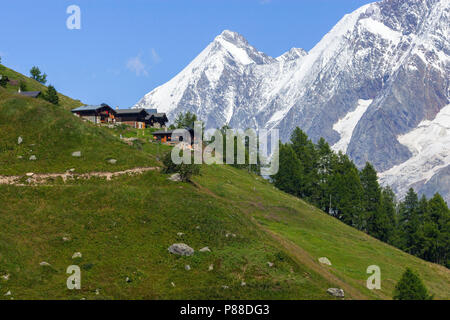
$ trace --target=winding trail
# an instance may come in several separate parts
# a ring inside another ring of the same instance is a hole
[[[49,180],[60,178],[65,182],[68,180],[83,179],[89,179],[95,177],[101,178],[105,178],[109,181],[114,177],[125,175],[132,175],[141,174],[150,171],[155,171],[160,170],[160,167],[141,167],[121,171],[113,172],[92,172],[88,173],[78,174],[72,172],[58,173],[52,173],[36,174],[32,173],[23,175],[11,176],[4,176],[0,175],[0,184],[15,185],[24,185],[24,178],[26,183],[32,185],[37,184],[37,185],[46,183]]]

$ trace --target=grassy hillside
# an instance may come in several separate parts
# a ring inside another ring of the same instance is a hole
[[[31,172],[37,173],[62,172],[74,168],[77,173],[93,171],[104,171],[119,170],[134,167],[155,165],[155,156],[141,152],[136,148],[131,148],[117,137],[112,134],[105,128],[100,128],[82,121],[60,106],[53,105],[41,99],[26,98],[0,88],[0,150],[0,175],[16,175]],[[72,157],[72,152],[81,151],[81,158]],[[116,159],[117,163],[113,165],[108,163],[108,159]],[[35,161],[29,160],[32,155],[36,157]],[[18,144],[18,137],[23,139],[22,143]]]
[[[26,86],[27,91],[40,91],[46,93],[47,87],[25,75],[19,73],[0,64],[0,74],[6,76],[11,80],[15,80],[22,81]],[[81,106],[82,102],[78,100],[75,100],[59,93],[58,95],[59,97],[60,105],[64,107],[65,109],[70,110],[77,107]],[[20,86],[13,86],[8,84],[5,90],[11,93],[17,93]]]
[[[415,258],[351,228],[304,202],[279,191],[260,177],[226,166],[203,166],[202,175],[194,178],[194,183],[171,182],[167,175],[154,171],[136,176],[122,176],[109,181],[101,179],[62,181],[56,180],[40,186],[0,185],[0,299],[191,299],[333,299],[325,291],[331,287],[344,288],[347,299],[390,299],[395,284],[406,267],[410,267],[418,273],[436,298],[450,299],[450,273],[448,269]],[[78,172],[114,171],[141,166],[160,166],[158,159],[165,148],[149,142],[147,137],[131,147],[119,140],[118,134],[132,135],[136,132],[101,128],[84,122],[70,114],[68,105],[53,106],[43,101],[21,97],[0,88],[0,175],[15,175],[30,172],[61,172],[74,167]],[[369,291],[365,286],[367,266],[376,264],[382,268],[382,290]],[[82,269],[82,289],[71,291],[66,288],[66,267],[77,264]],[[192,257],[177,257],[168,252],[169,245],[184,242],[196,250]],[[333,266],[321,266],[317,259],[323,256],[329,257]],[[81,150],[82,158],[72,158],[71,152]],[[82,258],[71,259],[74,252],[82,252]],[[106,162],[110,158],[118,159],[117,165]],[[36,154],[38,161],[28,160],[30,154]],[[212,252],[198,252],[207,245]],[[20,145],[16,144],[19,135],[25,141]],[[39,266],[44,260],[51,266]]]

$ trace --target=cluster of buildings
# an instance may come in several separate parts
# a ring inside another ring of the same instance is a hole
[[[96,124],[125,124],[134,128],[143,129],[147,127],[160,128],[165,128],[168,121],[168,119],[165,113],[158,113],[156,109],[114,109],[106,104],[97,105],[82,106],[72,110],[72,114]]]
[[[177,143],[190,140],[192,142],[186,146],[190,148],[194,141],[194,130],[190,128],[186,128],[186,132],[191,137],[185,137],[181,136],[177,137],[175,142],[172,137],[173,130],[167,130],[166,124],[168,123],[168,119],[165,113],[158,113],[156,109],[115,109],[104,103],[100,105],[95,105],[83,106],[70,110],[74,115],[96,124],[125,124],[137,129],[152,128],[160,128],[164,130],[152,132],[153,138],[157,141],[168,144],[177,144]]]

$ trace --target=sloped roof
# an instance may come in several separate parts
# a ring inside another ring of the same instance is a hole
[[[98,105],[89,105],[83,106],[73,109],[72,108],[72,112],[87,111],[95,111],[99,109],[104,107],[108,107],[112,109],[109,105],[102,103],[104,104]]]
[[[162,130],[153,132],[152,135],[160,135],[171,134],[176,130],[185,130],[190,132],[191,134],[194,133],[194,129],[193,129],[189,127],[183,127],[185,128],[180,128],[173,130],[165,130],[167,131]]]
[[[116,110],[117,114],[138,114],[142,112],[143,111],[147,113],[148,112],[144,109],[118,109],[120,110]]]
[[[148,114],[154,114],[158,113],[157,110],[158,109],[145,109]]]
[[[24,92],[20,92],[19,94],[23,96],[31,97],[35,98],[39,96],[41,93],[41,91],[26,91]]]
[[[148,120],[152,118],[152,117],[155,118],[165,118],[167,121],[168,119],[165,113],[154,113],[149,115],[145,118]]]

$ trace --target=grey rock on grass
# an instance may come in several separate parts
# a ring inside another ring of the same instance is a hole
[[[172,244],[168,249],[168,251],[173,254],[184,256],[190,256],[194,254],[194,249],[183,243]]]
[[[337,297],[342,298],[346,295],[345,294],[343,289],[335,288],[329,288],[327,291],[327,293],[331,295]]]

